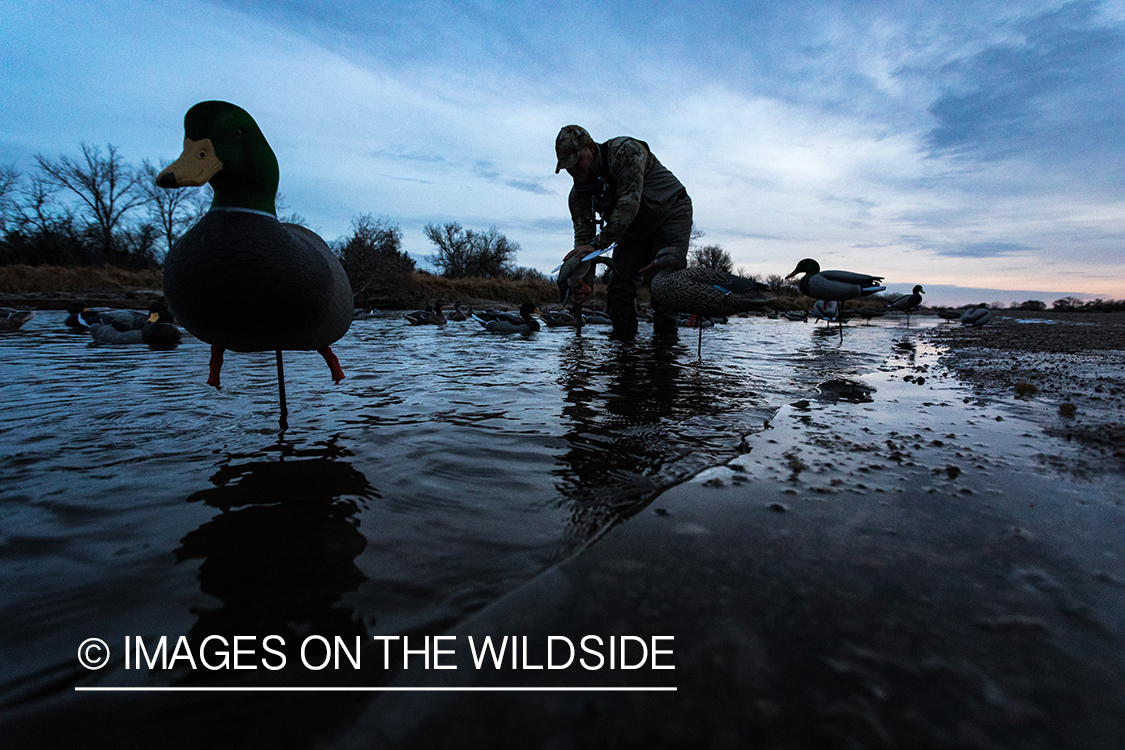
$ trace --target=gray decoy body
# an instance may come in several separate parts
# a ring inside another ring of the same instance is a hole
[[[697,267],[676,270],[655,264],[651,264],[642,271],[657,269],[651,281],[650,289],[653,300],[664,307],[704,317],[723,317],[758,309],[775,300],[762,292],[769,287],[756,281],[714,269]]]
[[[535,332],[540,330],[539,322],[532,317],[535,307],[533,303],[527,302],[522,305],[518,314],[500,311],[487,311],[474,314],[474,318],[488,331],[500,333],[528,333]]]
[[[799,290],[806,296],[819,300],[845,301],[871,295],[885,290],[885,286],[881,284],[883,277],[869,275],[846,271],[834,270],[821,271],[818,263],[812,259],[803,259],[786,278],[791,278],[799,273],[804,274],[798,283]]]
[[[992,313],[986,303],[981,303],[976,307],[969,309],[961,316],[960,321],[963,325],[977,327],[985,325],[992,318]]]
[[[36,316],[35,311],[25,310],[17,310],[12,308],[0,307],[0,332],[10,332],[18,330],[21,326]]]
[[[888,306],[891,309],[903,311],[908,314],[913,309],[921,305],[922,299],[921,295],[925,293],[921,285],[915,285],[911,295],[903,295],[892,301]]]

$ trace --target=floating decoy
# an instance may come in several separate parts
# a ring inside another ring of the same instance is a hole
[[[108,325],[121,332],[140,330],[152,321],[152,315],[159,313],[162,323],[169,324],[174,323],[174,317],[164,302],[160,300],[156,300],[151,303],[147,312],[125,309],[88,310],[81,313],[82,320],[91,328],[95,325]]]
[[[583,313],[583,320],[585,324],[592,325],[612,325],[612,319],[606,311],[600,310],[585,310]]]
[[[434,304],[432,308],[428,307],[423,310],[418,310],[408,313],[404,313],[403,317],[412,325],[437,325],[441,326],[446,324],[447,320],[442,311],[444,300],[438,299]]]
[[[575,317],[571,312],[564,310],[552,311],[540,314],[548,327],[572,327],[576,325],[576,321]]]
[[[980,303],[979,305],[966,311],[960,318],[960,322],[964,325],[976,327],[982,326],[989,322],[992,316],[991,311],[986,303]]]
[[[796,321],[807,322],[808,315],[807,311],[801,310],[792,310],[784,312],[784,317],[792,321]]]
[[[12,308],[0,307],[0,332],[10,332],[18,330],[23,324],[35,317],[35,311],[25,310],[17,310]]]
[[[769,287],[756,281],[714,269],[698,267],[675,270],[665,263],[675,262],[671,257],[665,256],[662,263],[653,262],[641,270],[641,274],[656,270],[650,285],[651,296],[654,302],[664,307],[705,317],[729,316],[741,312],[759,309],[775,300],[762,292]],[[702,326],[699,330],[698,354],[701,358]]]
[[[208,101],[194,105],[184,116],[184,153],[157,177],[157,185],[168,189],[211,183],[215,196],[209,212],[174,244],[166,257],[163,273],[165,299],[183,328],[212,347],[208,383],[219,389],[223,352],[227,349],[241,352],[276,351],[282,428],[287,428],[282,350],[316,350],[325,360],[335,383],[345,377],[331,346],[348,331],[353,317],[353,294],[344,269],[323,239],[303,226],[277,221],[275,201],[280,173],[276,157],[254,119],[244,110],[228,102]],[[280,311],[274,315],[261,315],[262,310]]]
[[[500,311],[488,311],[474,314],[474,318],[488,331],[502,333],[527,333],[540,331],[540,323],[531,316],[536,306],[530,302],[526,302],[521,306],[518,314]]]
[[[925,293],[921,285],[915,285],[911,295],[904,295],[897,298],[888,304],[888,308],[905,312],[907,317],[907,322],[909,325],[909,316],[911,310],[921,305],[922,301],[921,295]]]
[[[171,323],[172,317],[166,308],[164,311],[155,310],[146,317],[144,325],[136,328],[122,328],[112,322],[99,322],[90,324],[90,332],[94,342],[106,344],[146,344],[157,347],[170,347],[180,343],[181,334],[178,328]]]
[[[66,326],[83,332],[88,330],[88,326],[83,316],[86,313],[91,309],[83,302],[79,301],[71,304],[67,309],[68,315],[64,322]]]
[[[461,310],[461,301],[455,301],[453,310],[446,316],[449,321],[459,322],[467,319],[468,315],[465,311]]]
[[[365,320],[370,318],[374,314],[375,310],[366,308],[353,308],[352,320]]]

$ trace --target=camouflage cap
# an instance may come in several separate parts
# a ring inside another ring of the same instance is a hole
[[[584,145],[593,141],[586,129],[576,125],[567,125],[561,129],[556,139],[556,153],[558,160],[556,168],[556,174],[563,169],[568,169],[577,164],[580,152]]]

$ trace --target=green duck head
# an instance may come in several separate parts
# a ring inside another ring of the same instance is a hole
[[[915,285],[912,292],[914,294],[923,294],[925,293],[923,287],[920,285]]]
[[[807,275],[814,275],[820,272],[820,267],[817,261],[807,258],[800,261],[795,269],[787,276],[784,278],[788,279],[793,277],[799,273],[804,273]]]
[[[184,118],[185,139],[183,154],[157,177],[156,185],[168,189],[209,184],[215,189],[212,207],[248,208],[276,215],[275,200],[279,179],[279,170],[276,157],[254,119],[242,108],[226,102],[206,101],[195,105],[189,109]]]

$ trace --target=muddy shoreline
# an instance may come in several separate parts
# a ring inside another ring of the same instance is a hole
[[[995,313],[990,324],[976,329],[957,325],[943,325],[928,331],[925,337],[948,350],[940,361],[983,395],[1049,405],[1055,412],[1044,427],[1048,434],[1080,442],[1099,451],[1107,459],[1104,468],[1119,471],[1125,468],[1125,313],[1069,313],[1007,311]]]

